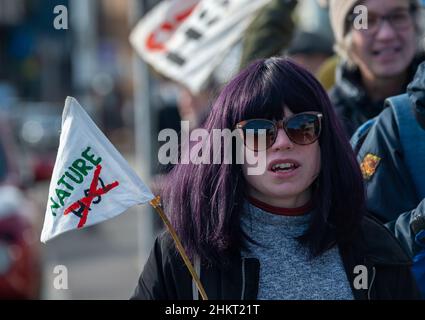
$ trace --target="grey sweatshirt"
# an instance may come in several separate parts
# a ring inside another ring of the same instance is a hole
[[[273,300],[339,300],[354,299],[337,246],[332,248],[319,257],[310,260],[307,249],[299,244],[295,237],[302,235],[307,228],[311,214],[299,216],[287,216],[272,214],[257,207],[246,201],[244,213],[241,219],[242,230],[258,244],[247,242],[248,249],[242,252],[242,257],[254,257],[260,260],[260,269],[258,299]]]

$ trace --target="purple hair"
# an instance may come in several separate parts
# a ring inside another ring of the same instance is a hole
[[[307,71],[290,60],[283,58],[268,58],[255,61],[231,80],[223,89],[213,105],[211,112],[203,127],[210,132],[214,129],[233,129],[236,123],[251,118],[281,119],[284,115],[284,106],[288,106],[293,113],[308,111],[319,111],[323,113],[322,130],[319,140],[321,151],[321,171],[314,184],[313,201],[315,208],[308,230],[299,240],[308,247],[312,256],[318,256],[334,245],[349,240],[359,224],[364,213],[364,190],[361,174],[355,156],[336,116],[326,93],[317,80]],[[190,257],[197,255],[209,262],[218,262],[231,253],[237,253],[244,245],[244,236],[239,225],[245,199],[246,182],[243,176],[241,165],[235,164],[208,165],[180,164],[173,169],[164,192],[165,208]]]

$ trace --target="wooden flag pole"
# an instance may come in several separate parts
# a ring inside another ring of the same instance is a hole
[[[165,224],[173,239],[176,245],[177,249],[181,256],[192,277],[195,282],[199,292],[203,300],[208,300],[208,298],[205,291],[195,270],[190,260],[187,255],[183,246],[175,230],[171,224],[169,220],[163,211],[162,208],[159,195],[149,202],[152,206],[157,212]]]

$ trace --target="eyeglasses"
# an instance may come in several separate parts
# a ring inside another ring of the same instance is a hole
[[[357,29],[361,32],[368,35],[374,35],[380,28],[383,22],[386,21],[390,24],[395,31],[403,31],[411,27],[413,21],[412,16],[416,8],[412,7],[411,8],[401,9],[390,13],[385,15],[380,15],[372,13],[368,13],[367,20],[367,28],[363,29],[363,28]],[[347,21],[353,28],[357,14],[352,14],[347,17]]]
[[[306,112],[302,113],[299,113],[279,121],[274,121],[266,119],[252,119],[240,122],[236,126],[236,130],[241,128],[245,146],[254,151],[261,151],[269,149],[275,142],[277,138],[279,128],[283,128],[289,139],[294,143],[300,145],[308,145],[313,143],[319,138],[321,131],[321,120],[324,114],[317,112]],[[260,143],[260,137],[265,135],[265,149]]]

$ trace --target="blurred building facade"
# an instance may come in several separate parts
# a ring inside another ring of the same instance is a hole
[[[139,3],[145,12],[159,1],[111,0],[0,0],[0,111],[25,113],[30,108],[43,105],[42,110],[54,108],[61,110],[66,96],[71,95],[80,100],[101,128],[115,143],[126,142],[126,149],[131,149],[134,121],[133,98],[133,51],[127,38],[133,25],[131,18],[133,14],[134,3]],[[54,9],[61,5],[67,9],[67,29],[56,29],[54,25],[55,18],[59,15]],[[52,110],[52,114],[60,115],[60,111]]]

